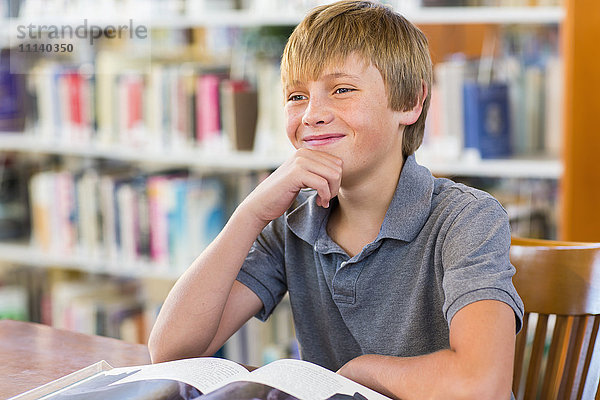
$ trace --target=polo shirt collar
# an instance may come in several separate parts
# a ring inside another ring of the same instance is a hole
[[[381,228],[376,241],[385,238],[390,238],[410,242],[417,236],[429,216],[434,186],[434,179],[429,170],[416,162],[414,155],[410,155],[405,161],[393,198],[387,211]],[[324,226],[328,219],[331,207],[326,209],[318,206],[316,202],[316,191],[308,196],[301,193],[299,197],[300,205],[285,215],[286,223],[292,232],[301,239],[314,247]],[[337,198],[331,201],[332,206]]]
[[[292,232],[301,239],[313,246],[317,240],[322,226],[328,219],[331,207],[338,198],[330,200],[330,208],[324,208],[317,205],[316,202],[317,192],[314,190],[309,192],[305,192],[301,191],[297,199],[301,203],[285,216],[286,223]]]
[[[384,238],[390,238],[410,242],[414,240],[423,227],[430,214],[432,200],[434,188],[434,178],[428,169],[416,163],[414,154],[408,157],[405,162],[394,195],[387,211],[380,231],[376,240]]]

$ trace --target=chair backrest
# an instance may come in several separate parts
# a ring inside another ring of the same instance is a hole
[[[579,243],[513,238],[510,253],[510,259],[516,270],[513,282],[525,305],[525,313],[522,330],[517,337],[513,383],[513,391],[517,399],[593,399],[600,400],[600,388],[598,382],[600,374],[600,345],[597,339],[600,325],[600,243]]]

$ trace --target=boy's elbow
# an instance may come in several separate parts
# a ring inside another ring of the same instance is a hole
[[[151,361],[153,364],[171,361],[187,357],[182,356],[177,353],[176,350],[167,345],[160,344],[154,341],[149,340],[148,349],[150,356]]]
[[[177,349],[173,346],[178,342],[172,338],[167,337],[155,328],[151,332],[148,341],[148,349],[150,357],[152,363],[157,363],[175,360],[184,357],[177,357]]]
[[[158,335],[154,329],[153,329],[148,340],[148,349],[150,357],[152,363],[158,363],[168,361],[168,359],[165,347],[160,342]]]
[[[195,348],[192,350],[182,347],[183,341],[172,338],[164,337],[154,330],[153,330],[150,335],[148,342],[148,349],[152,364],[193,357],[201,357],[210,356],[205,348]]]

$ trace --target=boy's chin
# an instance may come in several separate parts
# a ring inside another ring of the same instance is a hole
[[[304,145],[300,147],[295,148],[298,149],[302,148],[314,151],[326,153],[334,156],[340,158],[342,158],[343,152],[339,149],[334,146],[318,146]]]

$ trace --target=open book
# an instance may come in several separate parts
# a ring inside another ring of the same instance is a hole
[[[208,400],[236,399],[241,400],[316,400],[323,399],[340,400],[344,399],[379,400],[388,398],[331,371],[306,361],[287,359],[276,361],[250,372],[240,365],[232,361],[215,358],[194,358],[149,365],[113,368],[105,360],[8,400],[81,400],[112,399],[131,400],[152,399],[185,400],[189,399]]]

